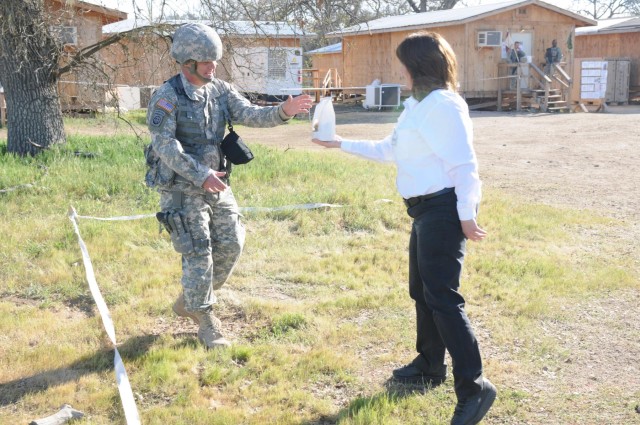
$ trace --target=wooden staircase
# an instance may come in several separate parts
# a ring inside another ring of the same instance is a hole
[[[567,101],[565,100],[561,90],[559,89],[551,89],[548,97],[547,95],[547,111],[551,112],[555,111],[557,112],[569,110],[569,106]]]
[[[535,93],[536,98],[541,110],[548,112],[565,112],[570,111],[570,107],[568,102],[565,98],[565,94],[563,94],[562,90],[558,88],[554,89],[549,89],[548,94],[542,89],[537,89],[532,91]]]
[[[504,68],[511,69],[515,68],[517,72],[510,79],[510,89],[504,90],[499,85],[498,94],[498,110],[502,110],[503,104],[515,103],[516,110],[521,112],[524,108],[537,109],[543,112],[570,112],[570,99],[572,80],[560,64],[552,64],[551,69],[551,75],[547,74],[533,63],[519,63],[517,64],[500,64]]]

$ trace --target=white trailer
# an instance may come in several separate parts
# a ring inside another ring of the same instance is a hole
[[[235,48],[231,59],[229,81],[234,84],[239,91],[247,94],[270,97],[282,97],[283,89],[288,88],[288,94],[296,95],[302,93],[302,72],[303,64],[302,49],[298,47],[241,47]]]

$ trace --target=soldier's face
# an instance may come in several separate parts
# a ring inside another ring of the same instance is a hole
[[[196,67],[196,71],[199,76],[206,80],[210,81],[214,78],[217,65],[217,61],[212,61],[208,62],[198,62]]]
[[[183,71],[185,76],[189,82],[198,86],[202,86],[212,81],[215,76],[215,72],[217,65],[217,61],[199,62],[191,61],[183,66]]]

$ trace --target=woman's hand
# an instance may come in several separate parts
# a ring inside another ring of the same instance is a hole
[[[317,139],[312,139],[312,142],[321,146],[328,148],[340,148],[341,146],[341,139],[339,136],[335,136],[337,140],[329,141],[324,141]]]
[[[475,219],[469,220],[461,220],[462,231],[467,239],[474,241],[480,241],[486,237],[487,232],[478,226]]]

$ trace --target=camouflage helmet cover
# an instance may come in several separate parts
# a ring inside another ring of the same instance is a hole
[[[222,45],[221,40],[217,33],[210,27],[203,24],[193,23],[188,23],[177,28],[174,34],[170,54],[178,63],[182,64],[190,60],[194,60],[199,62],[218,61],[222,56]]]

